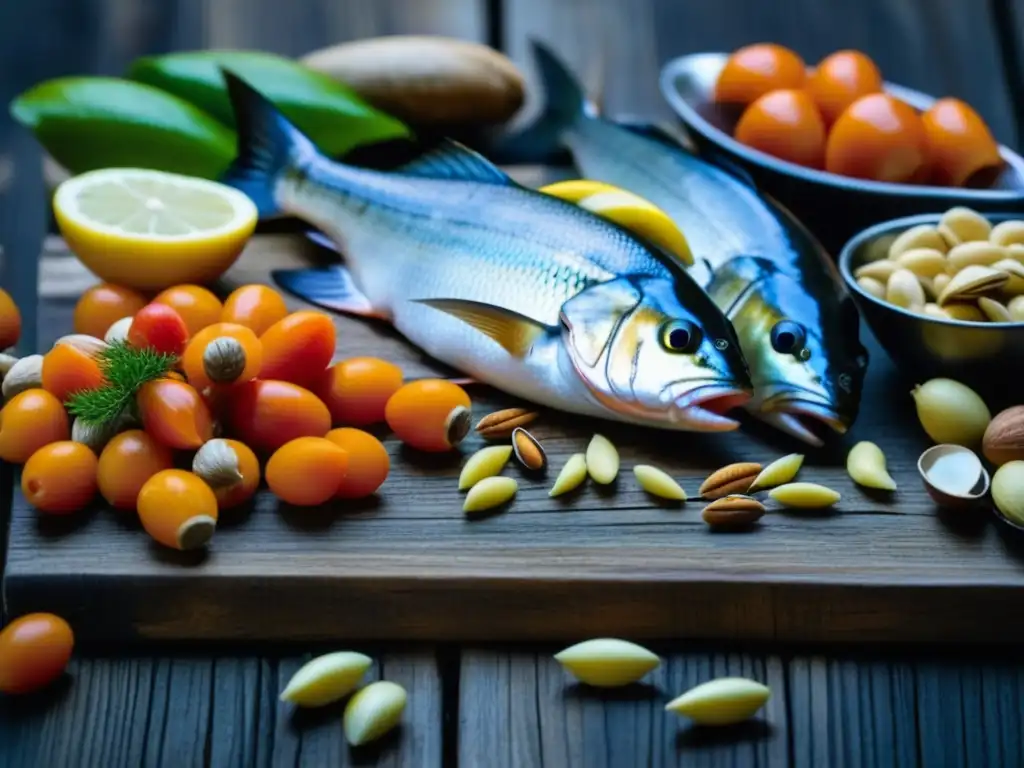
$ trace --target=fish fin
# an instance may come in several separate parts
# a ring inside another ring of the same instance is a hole
[[[328,267],[320,267],[286,270],[272,270],[271,276],[280,287],[310,303],[343,313],[363,317],[382,319],[388,319],[388,315],[376,309],[369,300],[359,289],[347,268],[340,265],[333,265]]]
[[[256,204],[260,217],[268,217],[280,212],[275,192],[276,182],[285,170],[307,162],[320,154],[313,143],[283,116],[269,100],[244,80],[225,68],[221,69],[235,116],[237,136],[237,158],[221,178],[221,182],[246,194]]]
[[[435,179],[446,179],[475,181],[499,185],[509,185],[514,183],[507,174],[482,155],[451,139],[443,139],[439,145],[411,162],[398,168],[397,173]]]
[[[420,299],[414,301],[439,310],[459,319],[494,340],[515,357],[525,357],[536,340],[549,330],[547,326],[516,312],[485,303],[456,299]]]
[[[533,59],[541,82],[544,104],[536,120],[515,133],[502,137],[494,142],[494,146],[488,150],[488,154],[506,164],[548,163],[562,156],[561,134],[585,114],[596,114],[597,108],[588,101],[580,83],[567,67],[546,45],[531,37],[529,42]]]

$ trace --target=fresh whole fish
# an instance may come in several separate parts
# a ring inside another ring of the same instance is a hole
[[[676,430],[725,431],[739,425],[724,413],[750,399],[751,383],[732,325],[692,278],[624,230],[572,204],[518,185],[483,157],[450,141],[394,173],[361,168],[328,160],[262,96],[242,80],[225,71],[238,128],[238,158],[223,180],[251,196],[263,216],[283,211],[314,225],[338,244],[346,266],[275,272],[276,282],[312,302],[343,312],[383,318],[426,353],[474,378],[527,400],[569,412]]]
[[[859,339],[859,315],[833,263],[811,234],[784,208],[756,191],[752,182],[700,158],[657,129],[638,130],[598,117],[587,103],[578,81],[548,49],[535,41],[533,49],[546,93],[547,106],[537,123],[505,141],[504,152],[548,150],[555,144],[568,149],[583,176],[627,189],[664,210],[684,233],[696,259],[711,268],[692,272],[735,325],[756,391],[745,407],[764,421],[813,445],[823,442],[811,425],[822,422],[840,434],[856,420],[869,355]]]

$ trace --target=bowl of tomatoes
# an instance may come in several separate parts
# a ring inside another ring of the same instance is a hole
[[[953,98],[937,98],[884,80],[876,64],[861,51],[838,50],[809,68],[797,53],[778,45],[766,43],[746,46],[731,53],[697,53],[676,58],[662,67],[660,89],[700,154],[738,172],[797,215],[834,255],[850,237],[873,223],[962,205],[988,214],[1020,210],[1024,202],[1024,158],[995,140],[982,117],[966,102]]]

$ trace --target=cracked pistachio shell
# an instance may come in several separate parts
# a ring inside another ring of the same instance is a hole
[[[512,453],[512,445],[496,445],[483,448],[472,455],[465,463],[459,477],[459,490],[465,490],[471,488],[485,478],[498,475],[506,465]]]
[[[1012,295],[1017,295],[1024,294],[1024,265],[1012,258],[1008,258],[995,263],[991,268],[1004,272],[1008,275],[1008,279],[1000,290],[1004,293]]]
[[[554,658],[579,681],[597,687],[615,687],[627,685],[637,681],[660,664],[660,657],[643,647],[625,640],[610,638],[597,638],[573,645],[556,654]]]
[[[797,475],[805,458],[803,454],[794,453],[779,458],[768,465],[756,476],[752,484],[747,490],[747,494],[788,483]]]
[[[309,661],[293,674],[280,696],[280,701],[289,702],[301,707],[320,707],[339,700],[354,690],[372,664],[372,659],[362,654],[349,651],[342,651],[322,655]]]
[[[888,473],[885,455],[877,445],[869,441],[860,441],[849,452],[847,458],[847,471],[851,478],[858,484],[865,487],[884,490],[896,490],[897,484]]]
[[[408,695],[403,687],[391,681],[382,680],[370,684],[358,691],[346,705],[343,716],[343,727],[346,738],[350,745],[357,746],[376,740],[399,724],[406,705]]]
[[[549,497],[555,497],[570,492],[579,486],[585,479],[587,475],[587,467],[584,453],[577,453],[569,457],[559,474],[549,492]]]
[[[642,489],[655,496],[670,500],[685,501],[687,497],[686,493],[673,478],[661,469],[648,465],[636,465],[633,470],[635,476]]]
[[[707,725],[727,725],[740,722],[749,718],[766,703],[770,696],[770,689],[761,683],[750,679],[735,677],[725,677],[706,682],[695,687],[669,702],[665,707],[666,711],[686,716],[698,724]]]
[[[953,276],[938,298],[937,302],[941,307],[951,301],[973,298],[1000,287],[1008,281],[1009,277],[1007,273],[984,266],[978,265],[972,265],[964,268]]]

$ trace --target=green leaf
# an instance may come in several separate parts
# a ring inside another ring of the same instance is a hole
[[[138,391],[145,383],[163,377],[173,368],[176,358],[172,355],[162,353],[150,348],[137,349],[128,345],[123,341],[113,343],[101,353],[98,362],[107,382],[102,388],[75,393],[67,403],[69,412],[87,424],[100,426],[112,424],[120,418],[125,409],[131,406]]]
[[[165,90],[196,105],[229,126],[234,126],[234,116],[220,67],[230,70],[255,87],[326,154],[337,157],[358,146],[387,140],[412,137],[410,129],[397,119],[374,108],[348,87],[291,59],[264,52],[240,51],[195,51],[140,58],[132,64],[128,77]]]
[[[104,167],[138,167],[174,172],[211,179],[219,178],[235,156],[236,141],[234,132],[197,107],[162,90],[134,81],[105,77],[65,77],[42,82],[15,98],[10,105],[11,116],[30,129],[50,155],[73,174]]]

